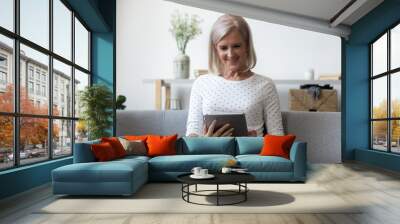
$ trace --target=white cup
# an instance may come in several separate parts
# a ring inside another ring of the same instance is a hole
[[[208,169],[201,169],[200,172],[200,176],[207,176],[208,174]]]
[[[200,173],[202,169],[202,167],[194,167],[195,168],[192,168],[191,172],[195,175],[197,175],[198,176],[202,174]]]
[[[227,167],[222,167],[222,168],[221,172],[224,173],[229,173],[233,170],[231,168]]]

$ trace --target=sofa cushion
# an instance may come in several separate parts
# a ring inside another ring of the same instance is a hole
[[[129,140],[120,137],[118,138],[124,148],[126,152],[126,155],[139,155],[143,156],[147,155],[147,149],[144,141],[138,140]]]
[[[155,157],[149,160],[149,170],[152,172],[159,171],[168,172],[172,171],[177,172],[191,172],[192,167],[202,167],[208,169],[212,172],[218,171],[226,164],[229,159],[236,159],[230,155],[221,155],[209,154],[207,155],[183,155],[167,156],[163,156]]]
[[[181,142],[180,140],[182,154],[192,155],[207,154],[217,154],[234,155],[235,151],[235,139],[232,137],[182,137]]]
[[[100,141],[104,142],[108,142],[112,147],[114,151],[117,158],[121,158],[126,156],[126,152],[123,146],[117,137],[104,137],[100,139],[102,140]]]
[[[97,144],[93,144],[91,145],[91,149],[96,159],[96,161],[100,161],[101,162],[113,160],[117,158],[118,158],[115,151],[110,143],[106,142],[104,142]]]
[[[236,137],[237,146],[236,149],[236,155],[253,154],[259,154],[261,150],[263,147],[264,142],[264,138],[262,137]]]
[[[146,162],[138,159],[130,159],[129,161],[125,159],[126,160],[119,160],[104,162],[79,163],[67,165],[56,169],[52,171],[53,177],[53,181],[62,182],[128,182],[132,181],[132,177],[134,172],[143,172],[143,176],[148,174],[143,171],[145,166],[147,166]]]
[[[287,159],[290,159],[290,150],[293,143],[296,137],[295,135],[289,135],[291,134],[283,136],[267,135],[264,136],[264,144],[262,149],[260,155],[265,156],[278,156],[283,157]]]
[[[235,157],[238,161],[241,168],[247,168],[249,172],[292,172],[293,170],[293,165],[292,161],[289,160],[282,157],[272,156],[249,155],[239,155]]]
[[[148,156],[155,157],[153,156],[171,155],[175,155],[177,151],[177,143],[176,145],[177,138],[177,134],[169,136],[149,135],[146,141],[148,149]]]

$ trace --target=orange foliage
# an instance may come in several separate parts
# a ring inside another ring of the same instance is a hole
[[[20,117],[20,148],[23,149],[27,145],[46,144],[48,137],[48,119],[44,118]],[[12,148],[13,144],[13,120],[11,116],[0,116],[0,146],[6,148]],[[20,107],[21,113],[26,114],[33,114],[48,115],[48,109],[47,105],[45,106],[36,105],[30,100],[25,88],[21,87],[20,90]],[[13,92],[13,86],[9,85],[5,93],[0,93],[0,111],[5,112],[13,112],[14,101]],[[58,137],[59,133],[59,127],[54,124],[53,129],[53,138]],[[59,114],[59,110],[54,110],[55,114]]]

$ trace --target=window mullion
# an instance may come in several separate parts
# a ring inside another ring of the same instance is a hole
[[[387,112],[388,110],[387,114],[388,118],[391,118],[391,73],[387,74]],[[390,54],[391,49],[390,44],[390,34],[391,36],[390,29],[387,33],[387,71],[390,71],[390,59],[391,61]],[[387,126],[387,133],[388,139],[387,137],[388,143],[388,152],[391,152],[391,122],[393,121],[389,120],[388,119]]]
[[[71,47],[72,45],[71,53],[73,66],[71,66],[71,89],[72,93],[71,96],[72,100],[71,111],[71,117],[76,118],[75,113],[75,23],[74,19],[75,17],[75,13],[76,12],[72,11],[71,18],[72,27],[71,31]],[[74,154],[75,136],[75,131],[76,121],[72,121],[71,140],[71,145],[72,155]]]
[[[14,113],[19,114],[20,110],[20,104],[19,106],[20,96],[20,78],[19,80],[20,72],[20,42],[18,38],[15,38],[14,41],[14,69],[13,67],[14,75]],[[19,150],[20,140],[19,135],[20,137],[20,118],[15,116],[14,117],[14,132],[13,136],[14,142],[14,166],[19,166],[20,162],[20,155]],[[20,16],[19,18],[20,10],[20,0],[14,0],[14,29],[17,35],[19,35],[20,29]]]
[[[53,86],[53,59],[52,55],[49,55],[49,62],[48,79],[48,83],[49,83],[48,87],[49,95],[48,93],[49,100],[48,104],[49,108],[48,112],[50,117],[48,121],[48,140],[49,144],[48,145],[49,159],[53,159],[53,121],[52,117],[53,115],[53,92],[52,94]],[[53,0],[49,0],[49,48],[50,52],[53,52]]]

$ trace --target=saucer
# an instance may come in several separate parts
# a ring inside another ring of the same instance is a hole
[[[190,174],[190,178],[197,179],[210,179],[215,177],[215,176],[211,174],[203,175],[196,175],[192,174],[191,176]]]

